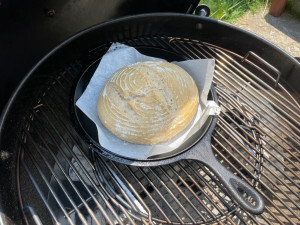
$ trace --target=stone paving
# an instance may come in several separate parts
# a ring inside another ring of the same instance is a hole
[[[295,57],[300,57],[300,20],[295,19],[290,14],[284,13],[279,17],[274,17],[268,14],[268,9],[264,10],[263,8],[254,14],[250,13],[251,12],[247,13],[234,24],[240,27],[246,29],[259,35],[270,41],[274,44],[278,46],[283,49],[291,55]]]

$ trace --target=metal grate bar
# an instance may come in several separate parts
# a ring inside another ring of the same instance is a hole
[[[39,217],[36,213],[32,207],[27,205],[27,206],[24,207],[22,211],[25,213],[30,214],[30,216],[31,216],[33,220],[36,225],[42,225],[42,223]],[[28,224],[28,221],[25,222]]]
[[[191,175],[182,167],[180,163],[176,163],[176,164],[181,170],[193,183],[205,196],[207,200],[208,201],[212,204],[214,208],[216,208],[221,215],[224,216],[224,214],[220,207],[212,200],[204,190],[198,183],[195,179],[193,179]],[[202,203],[202,202],[197,195],[190,190],[193,194],[196,199],[197,197],[197,199],[210,215],[211,216],[215,219],[216,219],[215,215],[211,212],[210,211],[206,205]],[[185,183],[185,186],[188,187],[188,186],[184,180],[180,177],[181,182]],[[175,171],[171,166],[171,168],[175,173]]]
[[[250,221],[258,225],[259,225],[259,223],[257,219],[254,217],[256,216],[254,216],[249,213],[245,211],[244,213],[252,220]]]
[[[251,186],[251,183],[247,180],[249,179],[245,179],[245,177],[238,168],[235,167],[237,166],[235,166],[223,155],[213,146],[212,146],[214,150],[218,153],[218,155],[222,157],[222,158],[230,167],[234,169],[234,171],[242,177],[243,177],[245,181],[249,183]],[[269,203],[273,205],[280,213],[282,211],[269,199],[268,198],[264,193],[257,189],[258,192],[264,197],[268,200],[269,200]],[[267,207],[265,207],[265,210],[269,212],[269,213],[271,212],[269,208]],[[289,220],[283,212],[282,214],[287,220]],[[280,219],[274,216],[274,217],[277,218],[278,223],[280,221],[281,221]],[[244,170],[245,168],[245,166],[241,165],[243,168]]]
[[[100,185],[103,181],[104,185],[102,185],[103,189],[109,189],[106,191],[110,191],[107,193],[112,197],[116,196],[115,197],[125,205],[126,207],[131,208],[135,211],[139,211],[139,210],[134,202],[132,202],[136,199],[131,200],[128,191],[125,191],[123,185],[120,184],[121,182],[118,176],[113,174],[112,170],[109,166],[102,158],[97,155],[99,154],[95,154],[91,153],[92,157],[96,157],[99,164],[97,162],[96,166],[96,173],[99,175],[95,177],[100,179],[100,183],[99,181]],[[108,181],[104,177],[104,173],[103,168],[107,174],[108,173],[111,178],[112,178],[113,182],[114,185],[110,185]],[[113,186],[116,185],[121,194],[125,199],[125,201],[122,199],[120,195],[115,192]]]
[[[141,202],[142,202],[144,207],[146,208],[148,216],[149,222],[153,221],[152,220],[152,215],[151,211],[141,198],[131,183],[127,182],[127,184],[131,190],[139,200]],[[126,182],[126,178],[125,177],[118,167],[116,165],[114,162],[110,161],[110,162],[114,167],[119,174],[120,174],[124,181],[125,180]],[[130,173],[131,171],[129,167],[125,167],[127,168]],[[138,184],[142,185],[141,184],[140,181],[137,180]]]
[[[263,136],[266,136],[271,139],[283,149],[287,152],[297,160],[297,158],[289,149],[284,146],[275,138],[271,135],[268,135],[263,132],[263,131],[259,124],[258,126],[256,123],[255,127],[250,126],[252,125],[248,125],[250,129],[251,128],[252,128],[259,130],[259,133],[264,134],[259,137],[264,140],[265,140]],[[220,101],[220,105],[226,109],[228,111],[235,116],[235,118],[239,120],[240,122],[244,123],[244,121],[240,118],[238,114],[237,114],[223,103],[223,102]],[[217,88],[218,91],[220,95],[220,97],[224,98],[230,106],[235,106],[231,103],[230,98],[230,97],[226,95],[223,91]],[[245,117],[247,117],[248,116],[238,109],[236,109],[237,111]],[[249,111],[247,111],[254,119],[255,117],[256,116]],[[263,125],[269,129],[272,129],[265,124],[261,120],[262,125]],[[294,147],[289,143],[287,141],[287,143],[290,147]],[[270,147],[275,149],[274,146],[270,145]],[[274,132],[277,136],[279,136],[279,134]],[[231,121],[233,119],[229,117]],[[268,143],[267,140],[266,143]]]
[[[235,142],[241,146],[243,146],[242,145],[239,140],[239,139],[243,141],[245,143],[253,150],[257,152],[258,152],[255,146],[251,143],[245,137],[235,130],[231,132],[230,132],[221,125],[224,125],[228,127],[232,127],[230,125],[224,118],[220,117],[220,120],[217,122],[218,128],[222,129],[228,135],[234,140],[237,141]],[[234,135],[232,134],[233,132],[234,134]],[[248,152],[248,149],[247,150]]]
[[[29,131],[23,130],[26,132],[27,136],[34,146],[36,151],[40,154],[39,155],[43,160],[43,161],[51,172],[53,176],[60,185],[64,193],[74,208],[82,222],[82,223],[87,225],[87,221],[86,220],[74,202],[71,197],[66,190],[58,178],[57,174],[54,172],[52,168],[47,161],[44,156],[41,152],[39,148],[36,143],[28,132]],[[27,153],[30,157],[32,161],[35,165],[44,181],[47,185],[50,190],[51,186],[45,177],[45,176],[42,171],[38,165],[36,161],[30,153],[30,151],[27,151]],[[57,194],[55,194],[55,197],[57,201],[59,201],[58,198]],[[67,220],[72,221],[69,216]],[[54,190],[52,194],[56,193],[54,192]],[[66,211],[64,210],[63,210],[64,212]],[[91,209],[90,212],[92,212]]]
[[[289,162],[296,167],[294,163],[287,157],[279,151],[272,146],[273,145],[268,144],[268,142],[265,138],[261,137],[261,139],[265,141],[265,143],[266,143],[272,147],[273,149],[274,150],[284,158],[284,160],[290,161]],[[291,153],[288,149],[284,148],[285,152],[287,152],[295,158],[292,160],[296,161],[299,161],[296,156],[293,156],[295,155]],[[268,150],[267,148],[263,147],[267,152],[275,158],[273,153]],[[219,103],[223,106],[224,106],[223,103]],[[297,177],[297,176],[295,173],[294,175]],[[232,114],[236,115],[235,113]],[[238,118],[237,116],[236,118]],[[271,135],[270,137],[272,137]],[[282,165],[282,162],[281,163]]]
[[[126,168],[129,172],[132,177],[134,178],[137,183],[143,190],[157,208],[168,223],[172,223],[171,222],[167,216],[156,202],[148,191],[135,174],[130,167],[126,166]],[[163,198],[163,196],[155,186],[150,180],[148,176],[145,174],[144,173],[142,169],[138,168],[139,170],[149,182],[155,191]],[[167,205],[172,211],[177,218],[177,219],[181,220],[181,219],[170,205],[165,200],[165,202]],[[122,174],[122,177],[126,176],[120,171],[122,170],[118,169],[118,172]],[[138,192],[132,185],[132,190],[133,188],[135,193],[137,193]],[[116,166],[115,164],[114,166]],[[129,183],[128,185],[130,185]],[[159,221],[158,219],[157,221]]]
[[[230,205],[224,200],[226,195],[227,197],[228,195],[226,191],[226,190],[221,187],[219,187],[221,190],[217,192],[212,186],[204,177],[200,175],[198,171],[196,171],[194,167],[190,166],[190,164],[185,161],[181,161],[180,164],[181,162],[184,166],[185,167],[189,168],[192,172],[192,174],[195,174],[199,180],[201,180],[206,186],[211,193],[210,194],[208,192],[207,195],[209,194],[209,197],[208,199],[215,199],[215,195],[217,197],[218,201],[222,202],[222,203],[225,207],[229,209],[233,207],[233,205]],[[211,174],[206,171],[203,171],[207,173],[205,174],[210,177],[210,179],[216,183],[213,178],[213,177],[209,175]],[[201,188],[202,193],[203,193],[207,192],[205,191],[206,189]],[[197,164],[199,168],[201,167],[199,165],[199,164]],[[204,168],[200,168],[202,169],[204,170]],[[221,210],[219,206],[219,210]]]
[[[265,111],[261,106],[261,104],[256,103],[260,100],[256,99],[256,101],[255,101],[246,95],[241,91],[242,90],[247,90],[247,87],[245,86],[244,85],[241,90],[236,88],[238,84],[236,82],[234,86],[231,81],[230,81],[221,74],[220,72],[216,71],[215,72],[218,76],[222,78],[222,80],[226,82],[227,83],[222,82],[219,78],[216,77],[215,79],[220,83],[235,90],[235,94],[243,100],[247,105],[251,105],[255,107],[251,108],[257,112],[261,117],[265,119],[273,125],[276,126],[273,121],[271,117],[269,118],[267,117],[268,115],[263,114],[259,111]],[[294,130],[291,130],[286,124],[280,121],[276,121],[281,127],[278,128],[280,131],[282,127],[283,129],[284,127],[285,133],[282,129],[282,133],[286,134],[287,131],[289,133],[286,135],[293,135],[293,137],[289,137],[293,140],[295,136],[297,139],[297,134],[293,133],[295,132],[293,131],[299,129],[297,128],[292,124],[288,121],[289,125],[292,126]],[[272,112],[273,113],[277,115],[278,117],[278,113]],[[295,143],[298,143],[296,142],[298,141],[294,140]]]
[[[139,217],[138,217],[135,215],[130,211],[124,211],[124,207],[121,207],[123,214],[124,212],[125,218],[127,218],[129,220],[130,224],[136,224],[134,220],[138,220],[139,221],[144,219]],[[116,197],[121,203],[125,205],[125,207],[131,208],[132,207],[128,207],[128,203],[123,200],[120,195],[117,194],[113,196],[110,195],[111,198],[115,198]],[[102,185],[99,186],[104,190],[106,189],[106,187]],[[98,171],[95,173],[98,174]],[[100,177],[96,177],[96,179],[98,178]],[[137,211],[136,209],[135,211]],[[101,185],[101,182],[100,183]],[[126,200],[126,197],[125,198]]]
[[[219,68],[222,72],[226,73],[225,69],[233,75],[235,75],[235,78],[242,82],[246,85],[246,81],[245,81],[239,76],[237,76],[237,74],[242,75],[247,79],[247,82],[249,82],[253,85],[248,85],[247,88],[252,89],[247,92],[257,99],[258,98],[262,98],[268,102],[271,106],[280,111],[283,115],[279,114],[276,114],[282,118],[280,119],[284,119],[288,118],[292,120],[295,124],[300,125],[299,122],[289,115],[290,112],[292,115],[297,116],[297,112],[295,112],[299,110],[293,110],[283,102],[278,99],[274,96],[270,96],[276,100],[277,105],[267,97],[271,92],[264,92],[264,94],[260,93],[255,87],[256,85],[256,88],[263,88],[256,83],[242,72],[227,61],[225,66],[225,64],[218,61],[220,66]],[[263,105],[271,110],[274,110],[263,102],[262,103]],[[227,66],[231,66],[237,72],[235,72]],[[285,112],[281,107],[284,107],[286,110]],[[277,104],[279,103],[281,106],[280,108]],[[288,111],[289,113],[287,113],[286,111]],[[276,112],[275,109],[274,112]],[[288,120],[285,121],[288,122]],[[222,67],[223,69],[220,68]]]
[[[141,203],[142,201],[143,206],[146,208],[147,212],[146,213],[145,209],[140,207],[140,209],[136,209],[136,211],[140,213],[142,215],[150,215],[150,216],[151,218],[151,214],[150,210],[144,202],[139,196],[139,195],[135,189],[132,188],[134,187],[130,187],[134,194],[139,200]],[[97,156],[96,156],[99,160],[99,161],[103,167],[104,168],[106,168],[107,172],[111,174],[113,178],[114,176],[112,174],[112,173],[110,169],[108,169],[108,167],[110,168],[108,164],[108,163],[105,162],[101,157]],[[129,187],[130,185],[127,181],[124,177],[123,175],[120,177],[125,179],[123,179],[128,185]],[[119,186],[120,185],[119,182],[115,181],[116,184],[117,182]],[[127,193],[126,194],[128,198],[130,198]],[[101,167],[98,169],[102,169],[102,167]],[[143,212],[141,211],[145,211],[145,212]],[[151,221],[150,218],[149,221]],[[135,205],[134,208],[136,207]],[[150,214],[149,213],[150,211]]]
[[[194,224],[196,224],[196,222],[191,214],[186,210],[185,206],[183,206],[173,193],[172,189],[171,191],[170,189],[160,177],[155,173],[151,167],[149,169],[155,177],[160,183],[167,191],[169,194],[177,204],[180,208],[192,222]],[[184,198],[187,199],[187,198],[184,194]]]
[[[242,89],[243,90],[247,91],[247,87],[250,86],[250,85],[246,83],[245,86],[241,87],[241,89],[241,90],[236,88],[238,84],[238,83],[233,84],[234,80],[233,79],[230,81],[218,71],[215,71],[215,73],[221,77],[223,81],[219,80],[221,79],[216,78],[217,81],[222,84],[235,90],[235,94],[245,101],[245,102],[249,104],[246,105],[252,105],[256,106],[256,108],[262,111],[264,111],[264,110],[261,106],[261,105],[265,105],[261,100],[262,104],[257,104],[258,99],[256,97],[256,101],[255,101],[246,95],[241,91]],[[285,130],[286,131],[290,133],[288,134],[292,134],[297,137],[297,133],[296,135],[293,130],[292,130],[284,123],[280,121],[275,121],[278,122]],[[257,109],[256,112],[260,114],[260,116],[264,118],[273,124],[274,125],[271,118],[269,119],[267,119],[267,116],[263,114],[259,113],[259,112]],[[284,119],[287,123],[295,129],[297,129],[295,126],[285,119]],[[280,116],[277,112],[273,111],[271,112],[277,115],[275,116]],[[271,110],[269,107],[267,108]],[[224,82],[225,80],[226,84]]]
[[[236,128],[237,128],[241,131],[242,131],[244,135],[244,139],[245,138],[249,141],[251,141],[258,145],[259,145],[259,141],[254,137],[247,132],[242,125],[239,125],[235,120],[225,113],[220,112],[222,113],[221,119],[222,118],[220,121],[222,121],[223,124],[223,121],[229,120],[232,124],[234,124]],[[243,121],[245,124],[246,122],[244,121],[239,117],[235,117],[236,120]],[[250,128],[251,125],[250,125],[248,126],[246,127],[249,128]],[[224,106],[221,102],[220,105]],[[251,130],[255,130],[257,129],[253,129]],[[226,122],[227,124],[229,123],[227,122]]]
[[[61,106],[60,105],[56,106],[57,113],[56,113],[44,98],[44,102],[46,108],[47,106],[47,110],[50,110],[52,115],[55,117],[56,122],[62,127],[64,131],[72,141],[79,151],[84,158],[84,159],[89,165],[93,170],[95,169],[93,164],[87,156],[83,150],[85,148],[89,148],[86,146],[82,146],[76,139],[76,138],[80,138],[77,133],[77,132],[72,132],[68,129],[71,129],[67,127],[63,121],[63,120],[67,121],[71,119],[69,118],[64,118],[65,114],[66,115],[61,108]],[[53,99],[54,97],[50,94],[48,95],[52,98],[49,98],[54,104]],[[74,133],[78,136],[76,137],[74,137]],[[57,112],[61,115],[58,116]],[[56,91],[55,93],[57,93]],[[59,95],[58,97],[60,97]]]
[[[298,205],[293,199],[289,197],[289,193],[288,195],[285,191],[281,190],[281,193],[290,201],[297,207]],[[231,154],[230,153],[223,144],[214,137],[212,138],[229,154]],[[254,168],[256,167],[246,158],[241,154],[240,156],[243,157],[244,160],[247,161],[248,164]],[[270,183],[274,185],[275,188],[276,186],[276,184],[269,178],[263,174],[262,176],[266,178]],[[251,172],[246,168],[248,167],[244,167],[245,170],[249,173]],[[230,156],[235,159],[237,161],[238,159],[233,155]],[[223,136],[217,131],[215,131],[218,135]],[[281,201],[275,193],[274,194],[274,196],[277,196],[278,200]],[[287,188],[288,188],[288,185],[287,185],[282,182]],[[261,184],[265,186],[263,182],[261,180]],[[276,175],[269,170],[275,177]],[[291,209],[290,209],[292,213],[294,214],[293,210]],[[289,208],[289,206],[288,206],[284,203],[287,208]],[[228,143],[225,138],[224,137],[224,141],[226,141]],[[297,197],[297,194],[291,190],[296,195]],[[269,191],[272,193],[273,193],[271,190]],[[298,217],[297,214],[296,217]],[[279,191],[278,187],[277,188]],[[267,167],[266,169],[268,169]],[[268,188],[267,186],[266,188]]]
[[[184,223],[182,219],[180,217],[176,212],[174,208],[170,205],[168,201],[166,201],[162,194],[151,181],[148,175],[140,168],[137,169],[145,176],[147,180],[152,186],[157,193],[164,199],[164,203],[167,205],[174,215],[180,222],[180,223]],[[140,186],[144,186],[143,185],[142,183],[138,181],[138,179],[130,168],[131,167],[126,167],[127,169],[130,173],[135,179],[139,184]],[[149,194],[147,190],[148,195]]]
[[[247,225],[248,221],[248,220],[245,215],[241,215],[245,213],[244,212],[240,210],[238,210],[236,214],[235,214],[237,218],[238,218],[241,223]]]
[[[146,173],[140,168],[138,168],[139,172],[141,172],[146,179],[149,184],[153,187],[156,192],[162,199],[166,205],[172,212],[177,219],[178,219],[180,223],[185,223],[182,220],[173,208],[169,203],[164,197],[162,193],[159,190],[154,184]],[[134,180],[138,180],[138,179],[130,169],[131,175],[136,179]],[[166,219],[167,223],[171,223],[170,219],[168,218]],[[147,194],[148,195],[152,195],[149,192],[144,190]],[[164,212],[163,214],[164,218],[166,216]],[[142,186],[144,186],[140,184],[141,183],[138,183]]]
[[[53,211],[49,205],[44,195],[39,186],[33,177],[29,169],[24,161],[24,149],[22,149],[21,152],[21,163],[34,186],[36,190],[39,194],[44,204],[45,205],[54,221],[58,224],[58,220],[55,215]],[[49,189],[52,195],[56,197],[58,199],[57,197],[51,187]],[[63,211],[65,215],[69,220],[68,215],[62,208]],[[42,171],[37,167],[36,167],[39,173]],[[58,203],[61,208],[61,204],[59,200],[58,201]],[[74,225],[73,224],[72,220],[70,220],[70,224]],[[34,162],[32,163],[36,166],[38,165]],[[44,180],[43,175],[40,174],[43,180]],[[26,221],[28,225],[27,218],[26,220]]]
[[[202,218],[203,222],[207,222],[207,221],[200,211],[199,210],[198,211],[196,207],[186,195],[174,181],[168,174],[168,172],[163,168],[165,167],[159,167],[159,168],[168,179],[169,180],[170,180],[175,189],[184,197],[186,201],[196,213],[197,214]],[[201,201],[188,185],[186,183],[174,170],[171,166],[167,167],[171,170],[168,171],[172,171],[176,176],[185,186],[194,196],[200,203]],[[211,216],[213,215],[208,209],[208,211],[211,215]]]
[[[277,153],[280,154],[281,157],[285,159],[284,160],[288,161],[289,163],[295,167],[298,167],[295,164],[295,163],[300,162],[300,159],[292,152],[288,149],[283,147],[280,142],[271,136],[266,135],[267,137],[272,139],[272,141],[273,141],[283,149],[285,154],[284,154],[280,151],[279,151],[272,145],[268,142],[264,136],[261,136],[261,138],[266,144],[267,145]],[[290,157],[295,161],[293,161],[288,157]],[[285,155],[288,154],[288,156]],[[265,149],[267,149],[266,147]]]
[[[63,167],[56,156],[54,155],[49,146],[41,134],[41,133],[36,127],[35,129],[40,139],[48,151],[48,152],[53,158],[63,174],[70,184],[82,202],[82,203],[88,211],[94,220],[96,224],[100,224],[97,219],[94,213],[88,205],[87,202],[82,196],[67,173],[64,169]],[[62,189],[64,193],[73,206],[76,213],[80,215],[80,218],[86,222],[86,221],[74,202],[68,192],[63,185],[57,175],[52,168],[45,157],[41,152],[39,148],[30,135],[27,133],[28,136],[34,145],[36,150],[42,158],[45,163],[55,179],[58,182]],[[46,129],[46,134],[47,132],[50,137],[48,129]]]
[[[213,146],[212,146],[215,151],[229,164],[231,168],[232,168],[241,176],[251,185],[251,183],[247,180],[249,179],[245,179],[245,176],[225,157],[220,153],[218,149]],[[279,201],[294,215],[297,217],[298,217],[292,209],[271,190],[268,186],[263,183],[265,182],[260,181],[260,184],[265,185],[263,186],[274,195],[277,199]],[[278,210],[278,212],[280,212],[282,216],[286,218],[287,220],[293,224],[295,223],[281,210],[272,202],[274,201],[269,201],[270,204]],[[266,195],[261,191],[257,189],[257,191],[261,194],[266,198]],[[244,170],[245,169],[247,168],[245,166],[241,164]]]
[[[234,149],[237,154],[241,157],[254,169],[256,169],[256,166],[250,161],[245,156],[245,155],[240,152],[236,147],[232,145],[232,143],[225,138],[220,132],[216,131],[214,132],[223,139],[221,140],[225,142],[233,149]],[[290,186],[283,182],[272,170],[267,167],[264,167],[264,169],[268,171],[273,176],[283,185],[297,197],[299,198],[299,194],[297,194],[294,190],[290,188]],[[231,154],[229,150],[219,141],[217,139],[214,135],[213,138],[213,139],[232,157],[237,161],[239,160],[235,157],[235,156]],[[281,192],[290,200],[296,205],[298,205],[292,199],[288,197],[288,193],[287,195],[284,191]],[[247,149],[245,149],[245,153],[249,156],[253,158],[254,158],[254,155],[250,153]],[[273,185],[275,185],[267,175],[261,174],[262,176],[269,180],[269,182],[273,183]],[[248,170],[247,168],[247,172],[251,172]]]
[[[244,154],[240,153],[240,151],[227,140],[220,132],[216,131],[214,132],[218,135],[213,135],[212,137],[215,142],[222,147],[222,149],[226,151],[226,153],[230,155],[230,157],[231,157],[237,161],[239,160],[222,144],[222,141],[223,141],[227,144],[233,149],[234,149],[237,154],[241,157],[254,169],[256,169],[256,167],[250,160],[246,158]],[[249,156],[254,157],[253,155],[246,150]],[[251,174],[250,170],[246,168],[247,172]],[[217,136],[218,138],[219,136],[222,140],[218,140]]]
[[[233,221],[230,217],[226,219],[232,224],[237,224],[234,222]]]
[[[222,60],[218,61],[222,67],[229,70],[229,66],[235,70],[236,70],[238,74],[245,78],[259,89],[269,88],[275,90],[275,89],[270,86],[260,79],[255,75],[248,70],[239,63],[230,57],[219,49],[211,48],[204,44],[202,44],[203,48],[202,48],[206,53],[212,57],[213,57],[208,51],[213,52],[211,53],[215,55],[214,58],[218,58]],[[297,116],[297,115],[296,111],[300,112],[299,108],[300,107],[293,104],[284,97],[284,96],[277,94],[277,97],[273,95],[273,92],[269,91],[268,92],[264,92],[264,94],[260,93],[258,90],[251,86],[249,86],[253,92],[269,102],[273,106],[279,109],[280,110],[282,109],[277,106],[279,105],[274,104],[272,100],[269,99],[265,96],[269,96],[272,97],[274,101],[275,100],[285,108],[289,110],[289,112]],[[248,76],[243,72],[239,69],[241,69],[244,71],[253,78],[259,81],[261,83],[259,84]],[[278,99],[279,97],[287,103],[290,103],[290,106],[294,107],[294,109],[292,109],[283,102]],[[221,53],[226,57],[223,57],[219,54],[217,52]],[[266,73],[269,78],[272,77],[267,73]],[[294,122],[299,124],[299,122],[295,120]],[[241,80],[240,76],[238,76],[239,80]],[[263,71],[260,67],[260,71],[262,72]],[[238,75],[235,72],[234,75]],[[282,111],[280,112],[284,113],[286,112]],[[287,113],[286,116],[290,116]],[[205,47],[207,51],[204,50]],[[284,89],[282,86],[280,87]]]
[[[243,89],[247,90],[247,93],[251,94],[252,96],[258,98],[251,91],[246,88],[250,87],[253,92],[253,90],[258,94],[260,98],[263,98],[272,104],[273,108],[278,106],[261,94],[245,81],[233,71],[228,68],[227,64],[231,65],[233,65],[226,61],[226,65],[221,61],[225,60],[223,58],[220,60],[216,60],[217,63],[215,67],[226,74],[226,71],[221,68],[218,64],[220,64],[231,73],[229,74],[235,76],[234,78],[245,84],[245,86]],[[180,41],[172,43],[179,49],[186,54],[186,52],[183,48],[183,47],[179,47],[178,43],[179,44],[189,51],[189,52],[193,54],[195,56],[189,56],[192,58],[199,58],[199,55],[195,54],[194,51],[191,50],[184,45],[182,45]],[[281,119],[285,120],[290,125],[296,129],[297,129],[294,125],[289,122],[286,118],[272,109],[262,101],[259,101],[266,107],[271,110],[276,114],[281,117]],[[292,121],[300,126],[300,123],[293,118],[288,115],[285,111],[280,108],[278,108],[284,115],[292,120]],[[210,57],[206,57],[204,54],[200,54],[206,58],[215,58],[203,48],[202,48],[198,45],[196,46],[199,48],[201,48],[201,50],[205,52]],[[236,83],[239,88],[240,84],[235,81],[237,80],[231,79],[232,82]],[[243,73],[239,70],[235,68],[239,73],[239,75],[246,75]],[[222,76],[225,80],[225,77],[220,74],[217,70],[216,72],[217,74]],[[293,111],[290,112],[297,116],[297,113]],[[194,48],[192,49],[195,50],[199,53],[201,52]],[[210,49],[211,50],[210,48],[206,47],[206,49]],[[228,78],[232,78],[229,75]],[[284,106],[288,108],[285,104]],[[228,82],[228,83],[232,84],[229,82]]]
[[[113,223],[103,208],[98,202],[88,186],[77,170],[70,161],[66,155],[64,151],[53,136],[47,127],[45,125],[45,130],[47,134],[51,139],[51,140],[55,145],[63,157],[68,163],[78,178],[82,183],[85,187],[86,190],[97,205],[102,214],[104,215],[107,220],[110,224],[114,224]],[[62,171],[72,186],[76,193],[80,198],[82,202],[89,211],[92,212],[85,200],[84,200],[80,194],[80,193],[74,185],[71,179],[66,173],[65,171]],[[59,134],[55,127],[52,125],[47,116],[44,117],[48,119],[48,121],[52,128],[60,138],[64,145],[69,151],[70,152],[72,152],[68,145],[64,140]],[[53,154],[51,150],[50,149],[50,153],[53,157],[57,163],[57,164],[62,170],[62,167],[55,155]],[[89,178],[87,171],[86,173],[86,177]],[[64,191],[67,196],[69,192]],[[80,213],[80,210],[76,210],[77,213]],[[48,162],[44,158],[45,163]],[[39,119],[38,117],[38,121],[42,123]],[[63,189],[63,185],[61,183],[61,185]],[[96,218],[94,214],[93,216],[95,218]],[[80,161],[77,158],[78,162]],[[54,176],[54,171],[53,174]]]
[[[263,116],[262,112],[256,111],[256,115],[257,113],[260,117],[264,117],[264,119],[273,126],[276,127],[280,126],[276,124],[271,120]],[[248,113],[250,114],[262,124],[265,124],[261,119],[256,116],[250,111]],[[280,136],[283,136],[277,133],[276,134],[276,138],[280,139],[283,142],[287,143],[289,142],[282,137]],[[268,126],[265,126],[270,129],[270,133],[272,133],[272,129]],[[294,144],[290,142],[290,143],[288,144],[294,148],[293,145]],[[286,134],[282,131],[282,132],[285,136],[289,136],[290,135]],[[214,78],[218,81],[220,80],[218,78]],[[295,141],[292,142],[296,143]],[[279,127],[278,129],[280,129]]]
[[[51,111],[51,115],[54,116],[55,120],[55,121],[59,123],[60,127],[62,127],[64,132],[68,135],[68,138],[70,138],[74,144],[78,149],[84,158],[85,160],[94,171],[95,169],[93,163],[91,162],[89,157],[88,157],[83,149],[88,147],[85,142],[83,142],[84,146],[82,146],[82,141],[80,145],[79,143],[76,139],[76,138],[81,139],[81,138],[78,133],[74,130],[73,133],[71,130],[70,132],[70,127],[67,127],[64,121],[69,121],[72,119],[68,117],[65,116],[67,115],[61,107],[60,105],[56,105],[56,113],[54,110],[48,103],[48,102],[45,98],[44,101],[45,106],[47,106],[47,110],[49,110]],[[50,98],[47,99],[54,103],[55,105],[55,101],[53,99],[57,98],[55,97],[49,93]],[[56,97],[60,98],[61,96],[58,91],[56,91],[54,93],[59,95]],[[55,89],[55,85],[53,88]],[[74,135],[75,133],[75,137]]]
[[[281,204],[285,206],[294,216],[300,220],[299,214],[298,216],[297,213],[286,203],[272,190],[262,181],[261,180],[261,185],[262,185],[267,189],[268,189],[269,192],[273,194],[272,195],[276,197],[279,202],[281,202]],[[277,187],[278,190],[291,202],[298,208],[299,208],[299,206],[294,200],[289,197],[289,195],[282,190],[281,190]],[[270,179],[269,179],[266,177],[270,183],[271,183],[275,186],[277,185]]]
[[[283,171],[276,166],[270,159],[266,158],[264,158],[265,160],[277,170],[284,176],[286,176],[284,177],[288,179],[296,186],[298,186],[298,184],[292,179]],[[235,141],[236,141],[236,143],[240,144],[239,140],[236,139],[236,137],[232,136],[232,134],[226,130],[226,129],[221,126],[220,126],[217,127],[223,130],[221,131],[223,131]],[[294,173],[289,167],[285,167],[291,171],[294,175]],[[284,162],[282,162],[276,159],[279,162],[283,165],[284,165]],[[254,149],[256,148],[252,148],[252,150],[256,151],[258,151]],[[227,124],[225,125],[229,126],[231,125]],[[217,124],[219,125],[219,123]],[[297,178],[297,175],[296,176]]]
[[[237,66],[251,76],[252,79],[255,79],[251,81],[249,77],[248,79],[252,82],[250,83],[255,83],[254,81],[254,80],[264,87],[266,90],[274,90],[270,93],[266,92],[266,94],[271,96],[273,97],[276,93],[276,97],[273,98],[279,101],[281,101],[278,99],[281,99],[295,109],[291,109],[293,110],[297,110],[299,111],[300,106],[298,103],[290,93],[279,83],[278,86],[293,102],[289,101],[284,95],[280,95],[275,89],[259,78],[253,73],[249,70],[244,67],[237,62],[231,57],[227,54],[226,55],[226,50],[222,49],[222,50],[215,47],[210,48],[214,51],[216,51],[221,54],[226,58],[232,63]],[[261,69],[263,68],[258,67],[253,63],[249,61],[246,62],[250,64],[250,65],[255,67],[255,68],[259,69],[259,71],[265,74],[269,77],[271,76],[263,70]],[[240,58],[236,53],[230,52],[232,54],[239,57]],[[208,46],[212,46],[210,44],[206,43]]]
[[[266,135],[265,133],[259,124],[255,124],[254,126],[249,125],[249,128],[257,130],[260,134],[264,134],[259,137],[262,138],[262,136],[268,136],[266,137],[273,139],[271,140],[276,140],[276,144],[277,143],[281,143],[279,142],[271,135]],[[242,117],[241,119],[238,114],[226,106],[224,103],[220,102],[220,105],[223,107],[233,115],[236,116],[234,117],[240,121],[242,121]],[[230,97],[226,95],[223,95],[222,90],[221,92],[218,88],[220,96],[221,97],[228,102],[226,103],[230,105],[228,106],[234,106],[230,101]],[[234,109],[237,111],[241,114],[246,118],[248,117],[248,115],[238,109]],[[285,150],[291,154],[292,154],[289,150],[282,145],[280,144],[280,148],[281,147]],[[256,119],[254,114],[253,114],[249,111],[246,112],[252,116]],[[250,119],[249,119],[250,121],[252,120]]]

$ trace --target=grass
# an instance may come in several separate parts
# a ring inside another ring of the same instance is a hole
[[[270,2],[271,1],[263,0],[202,0],[200,4],[206,4],[210,7],[211,11],[211,13],[210,17],[232,23],[234,22],[241,17],[247,12],[250,11],[254,13],[268,2]]]
[[[287,12],[299,20],[300,20],[300,9],[297,9],[296,5],[295,7],[296,1],[297,0],[289,0],[286,5],[285,10]]]

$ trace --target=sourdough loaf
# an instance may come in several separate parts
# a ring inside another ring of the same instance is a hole
[[[121,139],[130,142],[138,144],[154,144],[168,140],[186,128],[196,113],[199,102],[198,89],[192,77],[182,68],[174,64],[162,61],[148,61],[132,64],[124,67],[112,74],[104,85],[99,95],[97,108],[99,117],[102,123],[108,130]]]

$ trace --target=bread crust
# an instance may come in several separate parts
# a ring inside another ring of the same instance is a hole
[[[110,76],[104,85],[99,95],[97,109],[101,123],[111,132],[119,138],[132,143],[141,144],[154,144],[168,140],[186,128],[193,118],[197,110],[199,103],[199,96],[197,87],[192,77],[182,68],[174,64],[158,60],[152,61],[140,62],[123,67]]]

